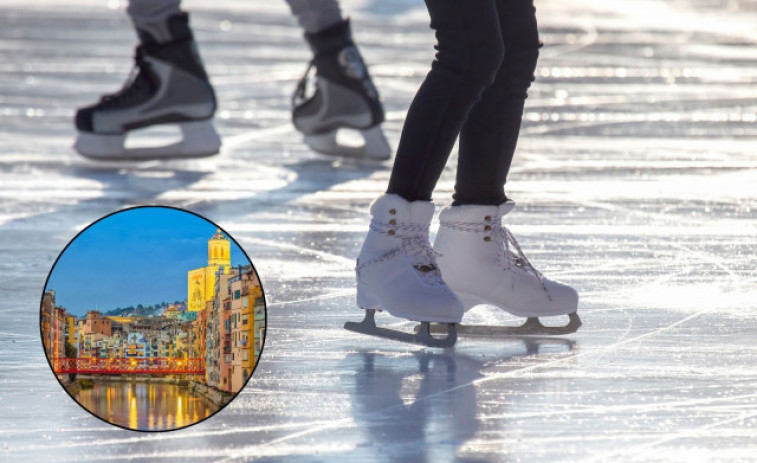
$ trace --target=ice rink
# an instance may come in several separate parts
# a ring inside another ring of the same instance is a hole
[[[461,338],[452,350],[430,349],[362,336],[342,329],[343,323],[363,316],[355,304],[354,263],[368,223],[368,203],[385,189],[391,166],[336,162],[308,151],[290,123],[289,98],[310,56],[284,1],[185,1],[221,107],[215,120],[224,142],[221,155],[204,161],[107,165],[87,161],[72,151],[74,109],[121,87],[130,69],[135,37],[119,0],[4,0],[0,6],[0,445],[1,461],[274,462],[757,462],[757,0],[537,0],[543,48],[507,193],[519,204],[509,223],[535,267],[578,288],[583,328],[561,339]],[[59,251],[83,226],[115,210],[144,203],[178,206],[202,214],[224,227],[247,251],[260,274],[268,302],[268,338],[255,376],[236,400],[214,418],[181,431],[154,434],[125,431],[106,424],[84,412],[59,386],[45,360],[39,337],[38,309],[45,278]],[[433,57],[433,35],[421,0],[357,0],[343,2],[388,111],[387,134],[395,147],[406,110]],[[454,154],[434,197],[439,206],[450,200],[456,161]],[[517,321],[480,307],[465,321],[492,324]],[[379,323],[408,330],[413,324],[382,315]]]

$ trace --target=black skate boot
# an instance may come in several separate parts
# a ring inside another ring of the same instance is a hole
[[[391,150],[380,126],[384,119],[384,111],[377,91],[352,37],[348,20],[315,34],[304,34],[314,54],[313,60],[298,85],[293,98],[293,122],[297,130],[304,134],[306,143],[314,150],[323,154],[384,160],[389,158]],[[338,144],[337,134],[340,129],[351,129],[359,132],[363,139],[363,146],[347,146]],[[313,66],[316,70],[315,92],[310,96],[306,96],[310,71]]]
[[[198,53],[188,21],[188,15],[183,13],[168,18],[166,26],[172,38],[169,42],[159,43],[146,31],[137,29],[141,44],[136,49],[134,69],[128,81],[121,90],[113,94],[103,96],[98,103],[78,110],[75,119],[76,126],[79,132],[75,148],[82,156],[99,160],[132,160],[186,158],[210,156],[218,152],[221,143],[211,121],[216,108],[215,95]],[[124,143],[129,131],[160,124],[178,124],[182,132],[183,141],[171,145],[149,148],[126,149]]]

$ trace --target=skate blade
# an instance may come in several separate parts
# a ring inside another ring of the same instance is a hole
[[[508,326],[458,325],[458,333],[462,336],[488,337],[507,336],[558,336],[571,334],[576,332],[582,326],[582,322],[576,312],[568,314],[569,320],[566,325],[554,327],[550,326],[545,326],[540,322],[538,318],[528,318],[524,324],[519,326]],[[431,325],[431,333],[440,333],[444,331],[438,324]]]
[[[310,148],[319,153],[324,155],[365,160],[380,161],[388,160],[391,156],[392,150],[380,126],[376,126],[371,128],[363,130],[353,129],[339,129],[321,134],[310,134],[304,136],[304,141]],[[346,144],[341,141],[339,135],[339,130],[353,130],[359,134],[362,138],[363,144],[359,145]]]
[[[210,120],[180,123],[179,126],[182,133],[182,140],[178,142],[161,146],[129,148],[125,147],[127,134],[106,135],[89,133],[80,133],[74,145],[74,149],[82,156],[97,161],[138,161],[184,159],[208,157],[216,154],[220,151],[221,141]]]
[[[419,330],[415,333],[409,333],[378,327],[375,325],[375,309],[366,309],[365,318],[360,322],[346,322],[344,328],[350,331],[391,340],[426,346],[436,348],[447,348],[451,347],[456,343],[457,337],[456,323],[445,324],[447,327],[446,337],[438,338],[432,336],[429,322],[422,322]],[[441,325],[439,325],[440,330],[441,332]]]

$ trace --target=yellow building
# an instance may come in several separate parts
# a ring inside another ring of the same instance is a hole
[[[188,271],[188,298],[187,296],[188,309],[191,313],[204,310],[206,302],[213,300],[215,296],[215,273],[222,269],[224,274],[228,274],[231,265],[230,246],[230,240],[223,235],[220,229],[217,229],[215,235],[208,240],[208,253],[207,266]]]

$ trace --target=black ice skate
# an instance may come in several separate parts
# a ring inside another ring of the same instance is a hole
[[[390,158],[391,149],[380,126],[384,119],[384,112],[378,94],[360,54],[352,39],[349,21],[344,22],[315,34],[306,34],[305,37],[314,53],[314,57],[300,82],[292,98],[293,122],[297,130],[304,134],[305,141],[313,150],[326,155],[383,160]],[[358,132],[362,138],[362,145],[354,146],[343,143],[338,137],[340,129],[350,129]],[[307,97],[310,71],[315,66],[315,91]]]
[[[221,141],[212,124],[212,118],[216,108],[215,95],[198,53],[188,22],[188,17],[185,13],[167,18],[167,27],[173,39],[166,43],[159,43],[146,31],[138,30],[141,43],[136,49],[134,69],[130,78],[121,90],[116,93],[103,96],[98,103],[78,110],[75,121],[79,134],[74,147],[82,156],[98,160],[137,160],[203,157],[217,154]],[[183,138],[180,142],[169,145],[145,148],[125,148],[126,136],[133,130],[161,124],[179,124]]]

